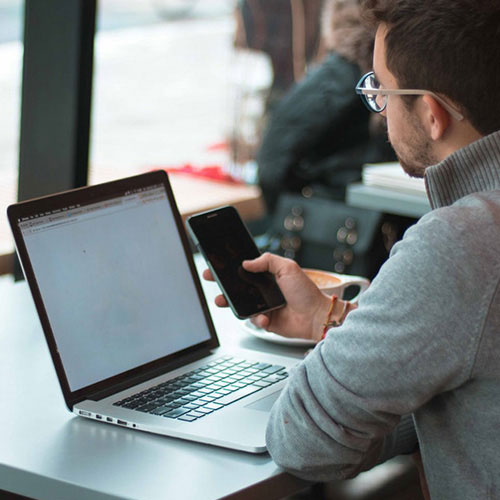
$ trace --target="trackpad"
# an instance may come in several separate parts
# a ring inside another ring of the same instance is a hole
[[[250,404],[245,406],[247,408],[263,411],[270,411],[274,403],[279,397],[281,391],[277,391],[273,393]]]

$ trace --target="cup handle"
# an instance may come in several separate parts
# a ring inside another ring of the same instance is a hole
[[[354,276],[350,276],[348,280],[343,283],[342,294],[343,294],[346,288],[350,286],[355,285],[359,286],[359,291],[357,295],[353,298],[348,301],[352,303],[357,302],[362,292],[364,292],[369,286],[371,282],[367,279],[362,277]]]

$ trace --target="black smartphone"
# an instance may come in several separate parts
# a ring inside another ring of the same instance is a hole
[[[214,210],[191,216],[187,220],[187,224],[197,249],[201,252],[235,315],[241,319],[246,318],[284,306],[286,302],[272,274],[267,272],[259,273],[252,273],[244,270],[242,266],[243,260],[258,258],[260,253],[250,233],[234,207],[226,206]]]

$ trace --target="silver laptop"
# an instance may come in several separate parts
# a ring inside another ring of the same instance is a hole
[[[269,411],[286,381],[288,371],[298,360],[250,351],[224,352],[220,347],[194,263],[185,230],[176,206],[167,175],[163,171],[146,174],[15,204],[8,208],[8,215],[23,270],[31,290],[67,406],[76,415],[115,425],[256,453],[266,452],[265,431]]]

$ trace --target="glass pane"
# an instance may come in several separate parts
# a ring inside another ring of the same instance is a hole
[[[5,213],[6,207],[17,200],[17,181],[19,137],[20,103],[21,75],[22,71],[22,48],[23,0],[0,0],[0,139],[0,255],[12,252],[14,247]]]
[[[99,4],[98,31],[96,36],[89,182],[93,183],[146,171],[155,168],[191,166],[195,167],[218,166],[225,172],[232,168],[228,143],[237,123],[240,131],[250,142],[255,140],[255,128],[263,112],[265,91],[271,80],[271,67],[264,53],[235,50],[234,43],[236,25],[234,12],[236,1],[229,0],[101,0]]]

